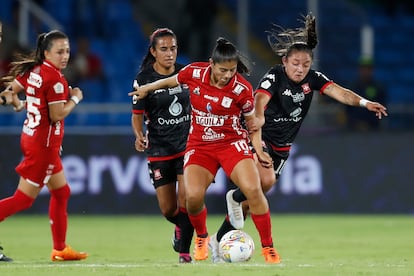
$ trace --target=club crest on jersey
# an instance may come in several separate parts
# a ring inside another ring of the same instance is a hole
[[[153,171],[154,177],[155,180],[159,180],[163,177],[162,176],[160,169],[157,169]]]
[[[245,88],[245,87],[239,84],[237,84],[233,90],[233,93],[237,94],[235,95],[240,95]]]
[[[193,78],[200,79],[201,73],[201,69],[193,69],[192,76]]]
[[[231,106],[232,100],[231,98],[224,96],[222,100],[221,105],[226,108],[229,108]]]
[[[311,87],[310,89],[309,83],[306,83],[301,85],[302,87],[302,91],[303,89],[304,94],[307,94],[311,92]]]
[[[62,83],[60,82],[56,83],[53,87],[53,88],[56,94],[62,94],[64,91],[64,87]]]
[[[196,95],[200,95],[200,87],[196,87],[193,91],[194,94]]]

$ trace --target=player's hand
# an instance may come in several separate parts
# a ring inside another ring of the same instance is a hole
[[[366,104],[366,108],[370,111],[375,112],[378,119],[382,119],[382,116],[388,116],[388,113],[385,111],[388,109],[379,103],[377,102],[369,102]]]
[[[145,137],[137,137],[135,141],[135,149],[139,152],[144,152],[144,151],[147,147],[147,143]]]
[[[83,99],[83,94],[82,90],[78,87],[73,88],[69,86],[69,92],[70,96],[75,96],[80,100],[78,101],[82,101]]]
[[[149,92],[146,88],[145,86],[134,86],[135,90],[131,92],[128,93],[129,96],[136,96],[134,97],[138,100],[141,100],[145,98],[148,94]]]
[[[266,152],[260,151],[256,151],[257,158],[261,165],[262,166],[265,168],[269,168],[273,167],[273,161],[269,154]]]

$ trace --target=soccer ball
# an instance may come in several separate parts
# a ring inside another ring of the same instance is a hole
[[[245,232],[238,230],[233,230],[226,233],[222,238],[219,243],[219,254],[222,259],[226,262],[232,263],[237,262],[245,262],[249,260],[252,256],[255,248],[253,239]]]

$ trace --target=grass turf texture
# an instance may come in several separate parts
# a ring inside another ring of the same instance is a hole
[[[91,255],[84,261],[58,263],[49,261],[51,249],[51,239],[47,215],[18,215],[8,219],[0,224],[0,243],[5,249],[5,253],[16,260],[11,263],[0,262],[0,275],[181,275],[330,275],[414,275],[414,217],[395,215],[273,215],[272,220],[275,245],[282,258],[282,263],[278,265],[265,264],[264,260],[260,253],[260,244],[258,236],[250,217],[246,223],[244,230],[255,239],[256,249],[253,257],[249,262],[232,264],[212,264],[210,259],[192,264],[178,264],[178,254],[173,251],[171,245],[173,226],[159,216],[107,216],[73,215],[69,217],[68,243],[78,250],[85,250]],[[222,221],[223,217],[210,215],[207,220],[210,234],[214,233]]]

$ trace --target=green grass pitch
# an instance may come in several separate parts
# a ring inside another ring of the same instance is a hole
[[[256,250],[252,259],[247,263],[224,264],[212,264],[210,259],[192,264],[178,264],[178,255],[172,250],[171,241],[173,226],[160,216],[109,216],[73,215],[69,217],[68,242],[74,249],[87,251],[91,256],[85,261],[56,263],[49,261],[51,246],[50,230],[47,215],[17,215],[8,219],[0,224],[0,243],[5,249],[5,253],[16,260],[11,263],[0,262],[0,275],[153,275],[210,275],[379,275],[414,275],[414,217],[406,215],[282,215],[273,214],[272,219],[275,245],[282,258],[282,263],[277,265],[265,264],[260,252],[260,245],[258,235],[250,218],[246,222],[244,230],[252,236],[256,245]],[[208,220],[208,227],[211,234],[215,233],[224,216],[209,215]]]

